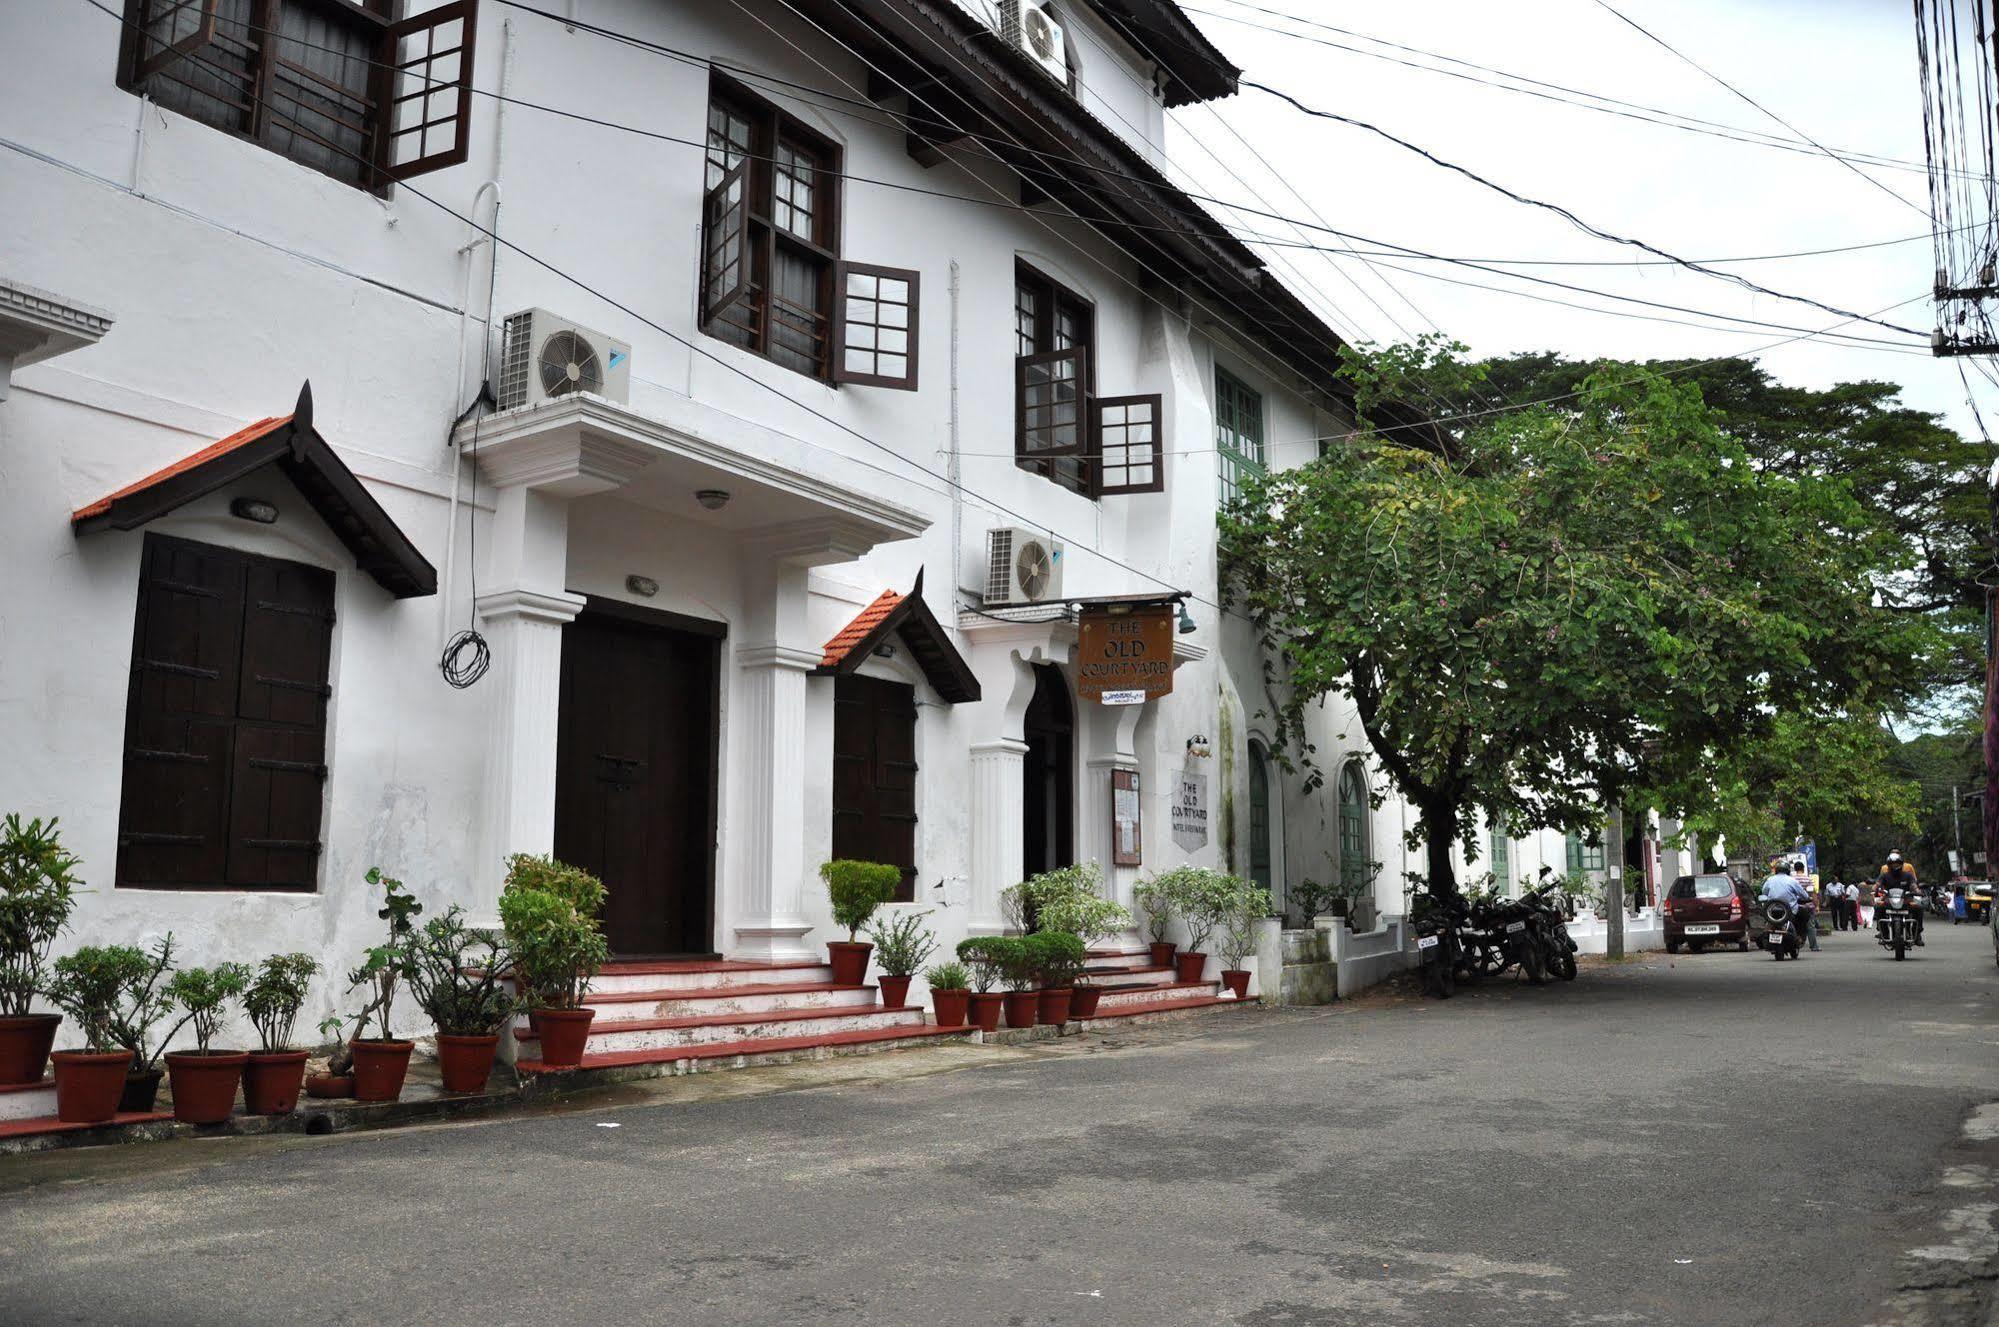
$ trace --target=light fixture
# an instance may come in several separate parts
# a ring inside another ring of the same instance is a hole
[[[1192,634],[1197,630],[1197,626],[1184,601],[1179,606],[1178,628],[1179,634]]]
[[[873,656],[892,660],[896,655],[895,647],[889,643],[883,643],[873,649]]]
[[[695,493],[696,500],[703,508],[712,511],[718,511],[728,504],[731,496],[728,491],[717,489],[702,489]]]
[[[244,496],[239,496],[231,500],[229,511],[236,517],[261,524],[274,524],[279,518],[279,509],[275,504],[263,499]]]
[[[625,585],[628,591],[638,596],[650,598],[658,594],[659,584],[655,579],[637,574],[629,574],[625,579]]]

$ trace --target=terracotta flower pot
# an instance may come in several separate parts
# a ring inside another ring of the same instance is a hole
[[[1177,980],[1182,983],[1199,982],[1203,977],[1207,961],[1207,954],[1195,951],[1178,953],[1174,960]]]
[[[1154,967],[1165,967],[1173,964],[1177,945],[1173,942],[1152,941],[1149,946],[1150,965]]]
[[[1094,1018],[1097,1013],[1097,1007],[1103,993],[1102,988],[1089,984],[1078,984],[1074,989],[1069,1010],[1071,1018],[1080,1020]]]
[[[334,1075],[327,1073],[311,1074],[305,1081],[305,1093],[315,1099],[338,1099],[352,1097],[354,1082],[352,1075]]]
[[[174,1118],[182,1122],[200,1125],[218,1124],[228,1119],[233,1111],[238,1090],[249,1056],[242,1051],[214,1051],[205,1053],[197,1052],[170,1052],[166,1058],[172,1093]]]
[[[436,1037],[438,1062],[444,1090],[458,1093],[474,1093],[484,1089],[490,1075],[499,1039],[498,1034],[472,1035],[446,1034],[439,1032]]]
[[[399,1098],[415,1043],[407,1040],[357,1040],[349,1042],[353,1058],[353,1097],[360,1101],[393,1101]]]
[[[261,1116],[286,1116],[294,1112],[302,1088],[307,1051],[284,1051],[280,1052],[254,1052],[249,1054],[243,1077],[243,1091],[245,1114]]]
[[[559,1009],[532,1009],[529,1019],[539,1039],[542,1063],[550,1067],[566,1068],[580,1066],[595,1010],[587,1008]]]
[[[156,1066],[148,1070],[128,1074],[122,1090],[118,1108],[121,1112],[138,1113],[152,1113],[156,1110],[158,1089],[165,1072],[161,1067]]]
[[[1247,999],[1247,988],[1251,974],[1248,970],[1234,969],[1225,969],[1220,974],[1222,981],[1237,1000]]]
[[[881,1005],[886,1008],[899,1008],[907,1005],[907,994],[912,979],[907,976],[894,976],[886,974],[879,978],[879,991]]]
[[[952,990],[932,989],[931,995],[936,1025],[942,1027],[955,1027],[967,1025],[970,992],[964,989]]]
[[[111,1120],[118,1110],[120,1096],[132,1058],[130,1050],[121,1049],[113,1052],[64,1051],[53,1054],[58,1120],[64,1123],[99,1123]]]
[[[1037,991],[1008,991],[1004,996],[1005,1024],[1010,1028],[1030,1028],[1035,1026],[1039,1000]]]
[[[1041,1024],[1058,1027],[1069,1021],[1074,988],[1046,988],[1038,993],[1037,1019]]]
[[[850,986],[863,984],[872,947],[869,942],[829,941],[827,947],[833,984]]]
[[[42,1081],[61,1018],[58,1014],[33,1014],[0,1017],[0,1085],[14,1085]]]
[[[973,1025],[987,1033],[996,1032],[999,1026],[1005,999],[1002,992],[968,992],[969,1017]]]

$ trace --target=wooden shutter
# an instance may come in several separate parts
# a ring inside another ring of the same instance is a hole
[[[908,685],[856,675],[835,678],[833,822],[833,856],[888,863],[902,868],[903,878],[896,900],[913,901],[916,873],[915,840],[917,820],[915,805],[916,773],[914,689]]]
[[[834,315],[833,377],[835,381],[913,391],[918,387],[918,301],[920,278],[918,271],[844,261],[836,267],[836,289],[842,293]]]
[[[143,552],[128,701],[117,876],[119,886],[166,888],[252,888],[310,890],[315,884],[321,812],[334,576],[328,571],[150,534]]]
[[[1016,363],[1016,458],[1037,461],[1082,455],[1088,429],[1086,414],[1087,352],[1081,347],[1018,356]]]
[[[138,52],[133,68],[132,82],[139,84],[163,68],[199,52],[214,40],[221,0],[154,0],[141,8],[138,20]]]
[[[703,213],[702,314],[704,325],[728,314],[748,293],[752,272],[748,219],[748,173],[751,161],[747,158],[728,170],[704,198]],[[743,314],[732,320],[748,327]]]
[[[390,180],[405,180],[468,160],[477,10],[477,0],[448,0],[427,11],[390,24],[384,30],[381,60],[387,65],[387,95],[379,111],[386,121],[380,140],[382,172]]]
[[[1093,398],[1090,403],[1090,432],[1097,461],[1098,493],[1103,496],[1144,493],[1163,491],[1163,398],[1159,394]]]

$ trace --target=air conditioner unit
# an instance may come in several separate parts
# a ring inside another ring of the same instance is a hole
[[[1001,33],[1006,40],[1020,48],[1053,79],[1067,87],[1068,73],[1064,32],[1061,25],[1041,0],[1003,0]]]
[[[1061,599],[1063,545],[1036,531],[1020,528],[1003,527],[990,530],[987,537],[988,569],[984,598],[987,606],[1020,605]]]
[[[579,326],[535,307],[506,317],[503,327],[500,374],[497,389],[498,407],[503,410],[538,404],[577,392],[586,392],[622,404],[628,402],[630,346],[601,333]]]

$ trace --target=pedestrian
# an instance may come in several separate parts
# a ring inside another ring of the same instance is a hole
[[[1832,887],[1834,894],[1834,927],[1836,931],[1849,931],[1855,929],[1854,913],[1857,901],[1853,887],[1836,878]]]
[[[1966,919],[1967,911],[1967,902],[1964,881],[1953,881],[1952,888],[1952,911],[1953,925],[1958,925]]]

